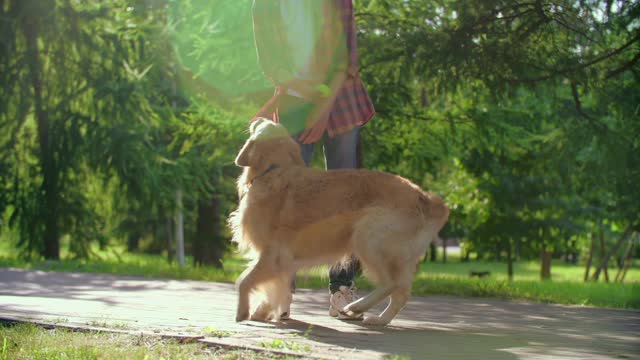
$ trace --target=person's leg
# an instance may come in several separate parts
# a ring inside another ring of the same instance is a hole
[[[327,170],[342,169],[352,169],[357,167],[357,156],[356,151],[359,135],[359,129],[357,127],[347,132],[339,135],[333,138],[331,138],[325,133],[323,140],[324,144],[324,152]]]
[[[345,306],[350,303],[356,300],[355,295],[353,291],[356,259],[353,256],[351,260],[348,264],[336,264],[331,267],[329,271],[330,282],[329,289],[331,294],[330,303],[330,316],[338,316],[343,319],[360,319],[362,314],[357,314],[351,317],[342,313]],[[344,169],[351,169],[357,167],[357,159],[356,150],[359,133],[359,128],[355,128],[347,132],[332,138],[328,137],[325,133],[324,139],[324,152],[327,170]]]
[[[359,128],[356,128],[332,138],[328,137],[325,133],[324,140],[324,152],[327,170],[356,168],[357,164],[356,151],[359,133]],[[344,266],[337,264],[330,268],[330,291],[332,294],[340,290],[341,285],[352,288],[355,271],[355,259],[352,257],[352,261]]]
[[[295,140],[299,143],[301,149],[301,153],[304,161],[307,167],[309,166],[313,156],[314,152],[314,144],[303,144],[297,141],[297,137]]]

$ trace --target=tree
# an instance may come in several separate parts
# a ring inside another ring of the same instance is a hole
[[[626,184],[639,165],[630,151],[638,152],[632,138],[637,136],[637,113],[629,101],[637,85],[640,35],[636,21],[640,5],[624,1],[483,1],[403,2],[372,0],[361,3],[356,14],[362,33],[360,45],[376,51],[362,51],[362,72],[379,112],[379,117],[366,132],[368,145],[380,150],[376,162],[394,164],[392,169],[418,180],[411,170],[428,168],[438,178],[436,164],[452,154],[461,160],[492,199],[488,221],[482,227],[494,227],[481,242],[497,237],[495,246],[510,253],[512,244],[540,250],[542,261],[541,275],[548,276],[549,252],[564,245],[559,241],[549,241],[560,235],[566,237],[584,230],[588,217],[608,212],[607,198],[628,205],[626,199],[639,198]],[[623,155],[625,171],[609,171],[614,155]],[[401,168],[407,156],[423,166]],[[425,143],[442,145],[439,151],[425,150]],[[514,229],[512,236],[497,234],[504,229]],[[630,212],[624,223],[637,224]],[[615,92],[608,96],[613,88],[624,89],[625,95]],[[414,133],[422,146],[409,141]],[[470,156],[469,147],[477,151],[477,156]],[[508,224],[522,224],[523,231]]]
[[[77,237],[93,237],[95,228],[90,221],[69,221],[75,212],[92,212],[75,187],[80,179],[83,165],[86,161],[85,152],[93,143],[87,135],[92,127],[110,121],[117,121],[132,114],[126,113],[127,103],[131,104],[140,98],[136,84],[124,67],[118,68],[129,59],[131,48],[112,41],[118,38],[108,29],[123,26],[127,19],[125,10],[116,6],[98,6],[94,3],[81,5],[68,2],[44,3],[36,1],[3,1],[0,5],[2,13],[2,40],[5,59],[1,64],[3,105],[0,116],[3,128],[12,128],[29,136],[24,139],[10,138],[6,144],[7,149],[22,150],[22,156],[29,161],[25,164],[14,160],[13,165],[16,180],[10,187],[15,196],[12,202],[12,222],[21,229],[21,240],[28,253],[35,251],[46,258],[57,259],[59,255],[59,239],[62,231],[74,232]],[[114,100],[123,111],[116,116],[109,116],[104,109]],[[32,180],[20,181],[29,173],[36,177]],[[106,20],[103,27],[95,26],[100,18]],[[120,22],[114,13],[122,14]],[[138,110],[144,110],[144,106],[137,104]],[[86,36],[96,30],[95,36]]]

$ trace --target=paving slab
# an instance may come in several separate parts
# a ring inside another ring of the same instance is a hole
[[[387,327],[368,327],[357,321],[341,321],[328,316],[328,292],[323,290],[297,289],[292,307],[292,319],[281,323],[235,322],[236,293],[232,284],[198,281],[176,280],[96,274],[0,269],[0,319],[36,322],[76,328],[106,329],[137,334],[141,333],[190,338],[217,346],[239,347],[268,350],[310,358],[337,359],[376,359],[398,354],[414,359],[640,359],[640,311],[554,305],[491,299],[442,296],[413,297],[396,319]]]

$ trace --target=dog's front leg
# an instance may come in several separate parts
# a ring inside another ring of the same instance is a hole
[[[249,299],[251,291],[256,288],[257,285],[268,280],[273,274],[273,270],[269,269],[269,261],[264,260],[262,255],[256,264],[246,269],[241,275],[236,283],[238,291],[238,300],[236,316],[236,321],[238,322],[249,319],[250,315],[250,301]]]
[[[267,300],[265,300],[259,305],[251,316],[250,319],[254,321],[267,321],[271,319],[273,315],[273,310],[274,310],[271,305]]]
[[[254,265],[244,270],[236,282],[236,287],[238,291],[238,299],[236,315],[236,322],[240,322],[249,318],[250,306],[249,298],[251,289],[248,285],[247,279],[248,277],[255,267]]]

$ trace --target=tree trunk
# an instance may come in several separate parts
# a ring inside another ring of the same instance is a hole
[[[548,251],[547,251],[546,247],[544,247],[541,252],[541,272],[540,274],[541,280],[549,280],[551,277],[551,267],[552,253]]]
[[[421,104],[423,108],[425,108],[429,106],[429,98],[427,94],[425,87],[422,87],[421,92]]]
[[[463,256],[461,258],[461,262],[469,262],[470,258],[470,255],[471,251],[467,249],[465,250],[464,251]]]
[[[446,238],[442,238],[442,251],[443,249],[442,260],[443,264],[447,262],[447,240]]]
[[[131,231],[127,236],[127,251],[130,252],[134,252],[138,250],[139,249],[139,245],[140,233],[137,231]]]
[[[604,238],[604,234],[601,230],[599,235],[600,247],[600,253],[601,259],[605,259],[604,258],[606,254],[605,243]],[[609,283],[608,265],[608,263],[603,270],[604,271],[605,281]]]
[[[166,219],[166,232],[167,232],[166,236],[167,242],[166,241],[167,255],[167,259],[170,264],[173,261],[174,257],[174,237],[173,220],[171,216],[167,216]]]
[[[592,277],[593,280],[597,281],[599,277],[601,271],[607,267],[608,261],[611,256],[616,253],[624,241],[630,234],[633,227],[631,223],[625,230],[611,250],[607,253],[596,270]]]
[[[430,260],[431,262],[435,262],[437,259],[437,247],[434,242],[433,240],[429,245],[430,251]]]
[[[183,195],[182,190],[180,187],[176,192],[176,212],[175,229],[176,251],[176,256],[178,263],[180,267],[184,266],[185,258],[184,230],[183,199]]]
[[[584,277],[584,281],[587,282],[589,278],[589,273],[593,258],[593,254],[595,250],[596,242],[595,237],[595,233],[591,231],[591,245],[589,251],[588,259],[586,264],[586,268]]]
[[[50,136],[50,130],[51,126],[48,112],[45,108],[42,92],[42,67],[38,44],[38,22],[31,16],[27,16],[23,24],[23,31],[25,35],[27,50],[27,58],[29,69],[29,73],[34,99],[34,111],[36,120],[39,146],[39,157],[42,174],[42,187],[44,199],[44,247],[41,253],[46,259],[59,259],[59,246],[58,207],[59,190],[57,178],[56,161]]]
[[[579,256],[580,256],[580,252],[577,248],[576,243],[577,245],[577,240],[574,238],[570,243],[571,249],[572,247],[571,256],[571,264],[576,265],[578,264]]]
[[[621,268],[616,275],[615,282],[623,282],[626,275],[627,271],[631,264],[633,260],[633,251],[637,234],[638,233],[634,232],[630,239],[630,243],[628,248],[623,259],[622,267]]]
[[[512,244],[511,241],[509,241],[507,247],[507,253],[508,273],[508,277],[509,281],[513,281],[513,274],[514,276],[513,267]]]
[[[219,200],[215,197],[210,200],[200,202],[198,206],[198,215],[196,233],[193,245],[193,251],[194,263],[197,265],[212,265],[218,268],[222,268],[222,259],[225,248],[220,234],[219,223]]]

